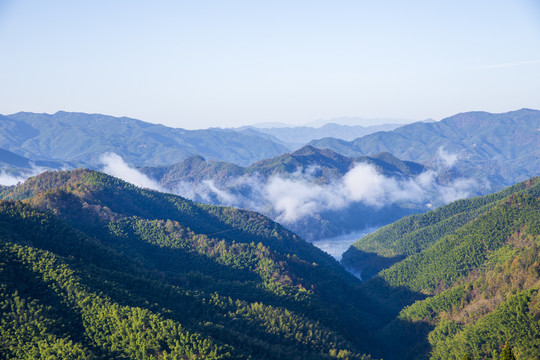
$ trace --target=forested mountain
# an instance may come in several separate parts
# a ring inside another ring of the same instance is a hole
[[[161,184],[169,188],[173,188],[183,181],[195,181],[212,180],[217,184],[224,185],[230,182],[230,177],[247,176],[256,174],[263,181],[274,175],[286,176],[299,172],[314,171],[315,183],[327,183],[342,177],[358,163],[365,163],[375,166],[379,172],[387,176],[401,176],[418,175],[424,170],[424,166],[415,162],[402,161],[388,153],[376,154],[370,157],[364,156],[354,158],[341,155],[333,151],[324,149],[318,149],[308,145],[298,150],[271,158],[262,160],[246,167],[239,166],[231,163],[207,160],[200,156],[193,156],[171,166],[155,167],[146,167],[140,168],[141,172],[155,179]]]
[[[388,152],[401,159],[417,162],[428,165],[441,160],[440,152],[444,151],[449,156],[447,160],[455,163],[455,167],[463,174],[469,177],[484,178],[491,183],[500,186],[507,186],[537,175],[540,165],[540,110],[522,109],[506,113],[496,114],[484,112],[469,112],[455,115],[437,122],[420,122],[400,127],[392,131],[379,132],[365,136],[349,142],[329,138],[313,141],[310,144],[316,147],[330,149],[347,156],[357,156]]]
[[[344,125],[333,123],[328,123],[318,127],[303,126],[289,127],[281,127],[265,128],[248,126],[239,128],[234,128],[233,130],[251,134],[267,134],[290,146],[301,146],[306,144],[313,140],[329,137],[342,140],[351,141],[359,137],[380,131],[389,131],[403,125],[401,124],[388,124],[368,126],[354,125]]]
[[[406,359],[411,358],[460,359],[467,354],[472,359],[484,359],[500,353],[508,341],[517,359],[540,359],[540,251],[540,178],[534,178],[492,195],[458,201],[424,214],[411,216],[385,227],[356,243],[343,257],[343,264],[371,274],[382,267],[388,267],[363,285],[365,290],[387,308],[387,321],[380,323],[376,337],[388,351],[384,358]],[[393,320],[388,320],[393,312],[397,317]]]
[[[243,167],[230,163],[211,161],[198,156],[191,157],[173,166],[140,168],[142,172],[158,182],[166,189],[202,202],[225,205],[231,205],[258,211],[282,222],[289,228],[309,240],[334,236],[372,226],[387,224],[409,214],[427,210],[424,203],[414,204],[410,202],[380,206],[345,199],[346,204],[340,207],[331,208],[324,204],[309,212],[301,213],[302,204],[313,203],[324,199],[310,199],[317,191],[322,193],[339,192],[344,193],[341,182],[359,164],[364,164],[373,168],[382,179],[396,179],[402,181],[409,181],[426,169],[420,164],[400,160],[387,153],[377,154],[371,157],[366,156],[355,158],[346,157],[329,150],[323,150],[307,146],[296,151],[260,161],[248,167]],[[295,208],[280,208],[282,201],[295,201]],[[360,173],[355,179],[351,178],[350,183],[360,183],[366,180]],[[300,195],[296,188],[304,188],[305,199]]]
[[[357,280],[340,267],[331,257],[259,214],[230,208],[196,204],[180,197],[138,188],[115,178],[90,170],[43,173],[17,186],[2,188],[0,202],[0,350],[2,358],[152,359],[193,358],[216,359],[361,359],[372,338],[363,325],[369,317]]]
[[[197,130],[188,130],[172,128],[125,117],[118,118],[106,115],[64,112],[60,111],[54,114],[40,114],[24,112],[0,117],[0,147],[35,161],[40,160],[65,161],[80,165],[97,167],[100,163],[100,158],[104,153],[111,152],[117,153],[131,163],[139,165],[166,165],[180,161],[192,155],[201,155],[208,159],[228,161],[246,165],[262,159],[274,156],[288,151],[287,147],[273,142],[267,138],[244,134],[230,130],[217,129]]]

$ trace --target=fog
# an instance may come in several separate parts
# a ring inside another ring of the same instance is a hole
[[[315,217],[324,212],[344,209],[353,203],[360,203],[376,210],[394,203],[412,203],[426,207],[442,205],[461,198],[466,198],[485,185],[474,179],[459,178],[447,184],[441,184],[436,180],[440,172],[453,166],[458,160],[458,156],[447,152],[441,147],[438,152],[440,168],[430,169],[415,177],[389,177],[382,174],[373,166],[367,163],[358,163],[340,179],[324,184],[317,184],[316,179],[316,168],[297,169],[293,174],[277,175],[266,178],[255,175],[228,178],[225,186],[218,186],[211,180],[205,180],[200,183],[181,182],[173,189],[167,189],[129,165],[118,155],[113,153],[106,154],[101,157],[104,172],[120,178],[138,186],[161,191],[171,192],[199,202],[240,207],[264,213],[285,225],[291,224],[307,217]]]
[[[36,166],[32,166],[32,168],[27,170],[21,170],[15,173],[9,173],[3,170],[0,170],[0,185],[9,186],[16,185],[24,182],[29,178],[40,174],[50,169]]]
[[[161,191],[167,191],[155,181],[151,179],[126,163],[123,158],[115,153],[107,153],[100,156],[100,161],[103,166],[102,171],[107,174],[119,178],[132,184],[141,187]]]

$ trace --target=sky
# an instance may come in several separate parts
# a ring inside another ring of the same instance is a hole
[[[475,0],[435,1],[431,0],[237,1],[94,0],[90,1],[56,0],[0,0],[0,115],[23,111],[53,113],[60,110],[125,116],[181,128],[231,127],[264,122],[281,122],[298,125],[316,120],[344,117],[422,119],[440,119],[461,112],[477,110],[503,112],[525,108],[540,109],[540,0]]]

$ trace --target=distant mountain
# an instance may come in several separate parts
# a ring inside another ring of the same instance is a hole
[[[323,119],[319,119],[314,121],[308,122],[305,126],[318,128],[323,126],[327,124],[336,124],[348,126],[361,126],[365,127],[376,126],[383,124],[405,124],[414,122],[414,120],[399,118],[372,118],[350,117],[336,117],[338,118]],[[429,119],[425,121],[432,121]]]
[[[35,167],[43,167],[51,169],[58,169],[68,164],[60,162],[37,160],[39,161],[33,161],[25,157],[21,156],[9,151],[0,148],[0,169],[20,170],[27,169],[31,169]]]
[[[354,158],[344,156],[330,150],[318,149],[311,146],[305,146],[300,149],[290,153],[286,153],[269,159],[264,159],[246,167],[239,166],[231,163],[207,160],[200,156],[194,156],[174,165],[159,167],[144,167],[139,169],[145,174],[155,179],[161,184],[169,188],[173,188],[183,181],[200,182],[207,180],[211,180],[221,185],[226,185],[230,183],[231,177],[257,175],[259,179],[266,180],[274,175],[287,176],[300,172],[308,172],[313,169],[310,175],[315,178],[315,182],[323,184],[341,178],[358,163],[367,163],[374,166],[383,174],[389,176],[402,176],[417,175],[424,171],[424,166],[413,162],[402,161],[387,153],[377,154],[371,157],[365,156]]]
[[[170,191],[206,203],[235,206],[259,211],[281,222],[289,228],[310,241],[344,234],[370,227],[387,224],[409,214],[426,211],[428,203],[438,201],[438,190],[459,176],[445,172],[438,173],[439,178],[427,178],[422,190],[417,188],[416,179],[432,171],[419,164],[400,160],[388,153],[352,158],[341,155],[329,150],[317,149],[311,146],[306,146],[294,152],[263,160],[247,167],[243,167],[229,163],[206,160],[199,156],[191,157],[175,165],[164,167],[146,167],[138,169]],[[407,194],[409,187],[414,194]]]
[[[430,212],[405,218],[385,227],[355,243],[343,257],[343,263],[363,272],[377,266],[388,267],[364,284],[364,290],[373,295],[380,307],[379,317],[394,313],[394,320],[389,316],[379,328],[375,337],[385,350],[384,359],[464,359],[466,354],[471,359],[485,359],[500,354],[505,346],[512,348],[516,359],[540,359],[540,311],[538,304],[540,297],[540,178],[533,178],[491,195],[454,202]]]
[[[2,200],[0,204],[0,337],[2,358],[109,359],[341,359],[370,360],[370,356],[362,356],[363,349],[374,347],[363,325],[370,316],[363,303],[364,296],[356,279],[341,268],[335,260],[260,214],[236,209],[196,204],[180,197],[141,189],[109,176],[88,170],[43,173],[20,185],[4,189],[0,197],[24,201]]]
[[[29,168],[32,166],[32,162],[28,159],[24,157],[18,155],[4,149],[0,149],[0,167],[7,168],[5,167],[14,168]]]
[[[239,133],[234,131],[221,129],[191,130],[177,129],[125,117],[119,118],[97,114],[59,112],[52,114],[21,113],[0,117],[0,147],[33,160],[68,161],[75,164],[94,167],[100,163],[100,156],[107,152],[115,152],[133,164],[144,165],[160,165],[173,163],[194,155],[201,155],[209,159],[228,161],[246,165],[288,151],[285,146],[273,142],[266,137]]]
[[[291,127],[280,127],[264,128],[244,127],[232,129],[247,134],[253,134],[262,133],[270,135],[286,144],[292,149],[297,148],[308,143],[313,140],[329,137],[350,141],[359,137],[379,131],[390,131],[404,124],[387,124],[368,126],[353,125],[355,126],[337,124],[333,123],[329,123],[319,127],[309,127],[305,126]]]
[[[418,162],[428,165],[438,162],[446,161],[468,177],[483,178],[499,187],[509,185],[539,174],[540,164],[540,110],[523,109],[501,114],[493,114],[485,112],[471,112],[459,114],[442,120],[440,122],[416,123],[400,127],[392,131],[380,132],[364,136],[350,142],[329,138],[313,141],[309,144],[319,148],[326,148],[348,156],[368,155],[383,152],[389,152],[401,159]]]

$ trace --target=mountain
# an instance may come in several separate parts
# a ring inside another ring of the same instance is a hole
[[[354,158],[347,157],[330,150],[318,149],[311,146],[305,146],[293,152],[282,154],[272,158],[261,160],[249,166],[245,167],[230,163],[217,161],[207,160],[200,156],[193,156],[171,166],[153,167],[144,167],[139,170],[157,180],[166,187],[173,188],[181,181],[195,181],[212,180],[219,184],[226,184],[230,181],[223,179],[232,176],[243,176],[257,174],[263,180],[275,175],[290,175],[310,168],[317,167],[317,183],[326,183],[340,178],[353,168],[355,164],[361,162],[368,163],[376,167],[382,173],[389,176],[393,174],[401,176],[417,175],[424,171],[424,166],[413,162],[402,161],[387,153],[377,154],[371,157],[365,156]]]
[[[392,241],[381,244],[380,255],[402,253],[406,257],[369,280],[360,282],[330,257],[261,214],[233,208],[198,204],[177,196],[139,188],[99,172],[81,169],[73,171],[47,172],[28,180],[23,184],[0,189],[0,217],[0,349],[3,358],[123,359],[127,358],[282,359],[371,359],[367,352],[388,360],[490,358],[512,351],[517,359],[540,359],[540,178],[534,178],[493,195],[452,203],[426,214],[412,216],[387,227],[404,235],[418,233],[420,238],[411,238],[414,250],[403,250]]]
[[[0,168],[5,169],[31,169],[37,167],[43,167],[51,169],[57,169],[67,165],[67,164],[62,162],[46,161],[33,161],[25,157],[16,154],[7,150],[0,148]]]
[[[54,114],[40,114],[23,112],[0,117],[0,147],[33,160],[68,161],[78,166],[99,166],[102,154],[109,152],[115,152],[131,163],[141,165],[162,165],[180,161],[192,155],[201,155],[209,159],[229,161],[241,164],[250,164],[258,160],[280,154],[289,150],[285,146],[273,142],[267,138],[220,129],[192,130],[177,129],[125,117],[119,118],[104,115],[64,112],[60,111]]]
[[[375,337],[387,351],[384,355],[384,359],[462,359],[466,355],[473,359],[488,358],[500,353],[508,343],[517,359],[540,359],[540,353],[540,267],[540,178],[533,178],[492,195],[457,201],[430,212],[405,218],[383,228],[354,244],[343,257],[343,263],[363,271],[378,266],[386,268],[364,283],[364,288],[386,311],[379,312],[386,320],[378,324]]]
[[[139,168],[142,172],[158,182],[166,189],[205,203],[237,206],[261,212],[284,223],[289,228],[309,241],[329,237],[391,222],[403,216],[425,210],[425,205],[406,203],[381,206],[368,205],[348,199],[342,182],[346,176],[353,187],[355,183],[363,181],[363,175],[351,176],[351,171],[361,164],[368,166],[375,174],[382,181],[387,178],[396,181],[407,181],[421,174],[425,169],[422,165],[411,162],[402,161],[387,153],[383,153],[370,157],[349,158],[328,150],[317,149],[308,145],[296,151],[260,161],[247,167],[243,167],[230,163],[207,160],[199,156],[191,157],[173,166]],[[333,206],[327,203],[332,199],[313,198],[318,192],[323,197],[341,196],[345,198],[342,205]],[[295,206],[289,207],[289,202]]]
[[[348,156],[368,155],[381,152],[390,152],[398,158],[429,165],[439,162],[446,162],[449,166],[453,166],[466,177],[483,178],[498,187],[507,186],[537,175],[540,168],[540,110],[522,109],[506,113],[496,114],[484,112],[469,112],[455,115],[437,122],[421,122],[403,126],[392,131],[380,132],[364,136],[350,142],[331,139],[314,140],[310,144],[316,147],[330,149]]]
[[[342,125],[334,123],[329,123],[319,127],[300,126],[294,127],[273,127],[269,128],[255,127],[250,126],[232,129],[247,134],[263,133],[269,135],[278,140],[289,145],[290,148],[302,146],[313,140],[329,137],[350,141],[365,135],[380,131],[389,131],[403,125],[401,124],[386,124],[369,126],[353,125],[355,126],[346,125]]]
[[[329,256],[260,214],[231,208],[197,204],[177,196],[141,189],[101,173],[83,169],[73,171],[47,172],[28,180],[23,184],[2,189],[0,205],[0,340],[2,357],[13,358],[155,359],[192,358],[219,359],[370,359],[360,354],[371,345],[371,336],[362,325],[370,316],[357,280]]]
[[[320,119],[312,121],[307,123],[306,126],[318,128],[330,123],[335,124],[350,126],[377,126],[383,124],[402,124],[411,123],[414,121],[409,119],[395,118],[372,118],[350,117],[336,117],[338,118],[324,119]],[[432,121],[429,119],[425,121]]]

